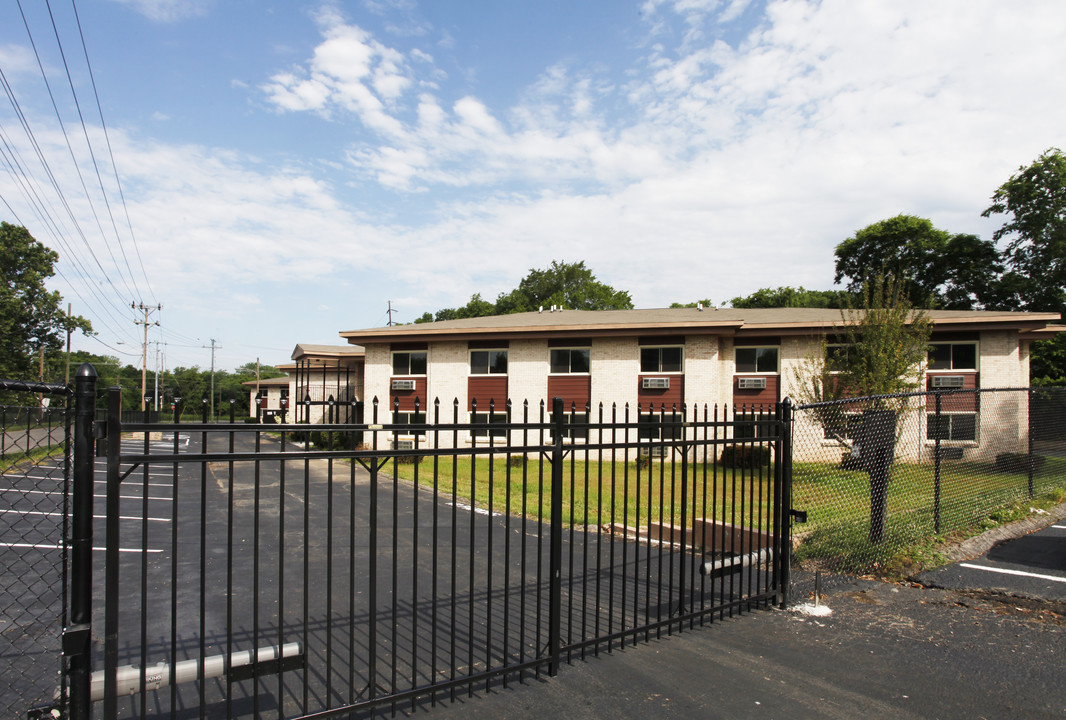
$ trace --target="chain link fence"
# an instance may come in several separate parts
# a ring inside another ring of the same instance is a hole
[[[69,458],[72,413],[67,406],[67,389],[63,386],[37,386],[50,407],[0,405],[0,678],[0,717],[25,717],[28,709],[51,703],[56,689],[61,686],[61,634],[66,623],[67,563],[66,542],[70,479]]]
[[[1066,493],[1066,388],[1015,388],[974,390],[954,389],[796,406],[793,448],[793,507],[807,512],[807,522],[794,527],[795,559],[803,569],[861,574],[908,562],[899,553],[928,539],[973,527],[1009,504],[1049,493]]]

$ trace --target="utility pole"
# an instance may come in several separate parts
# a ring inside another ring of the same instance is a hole
[[[387,311],[388,315],[388,319],[387,326],[393,326],[394,324],[392,317],[394,311],[391,305],[391,299],[388,303],[388,309]]]
[[[216,345],[216,339],[210,339],[211,345],[209,346],[201,346],[205,348],[210,347],[211,351],[211,365],[210,388],[210,412],[212,420],[214,419],[214,385],[215,363],[215,353],[216,349],[222,349],[222,347]]]
[[[149,322],[149,313],[153,311],[158,311],[162,308],[161,304],[154,306],[147,306],[142,303],[139,304],[131,303],[131,308],[143,311],[144,315],[144,321],[139,320],[135,321],[136,324],[143,325],[142,376],[140,404],[141,412],[145,412],[146,406],[145,398],[147,387],[146,383],[147,367],[148,325],[159,325],[159,321],[153,322]]]

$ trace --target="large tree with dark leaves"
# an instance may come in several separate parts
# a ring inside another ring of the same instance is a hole
[[[1058,148],[1050,148],[1030,165],[1021,167],[1009,180],[999,187],[992,197],[992,204],[984,211],[983,216],[1005,215],[1008,219],[993,237],[1007,242],[1005,256],[1018,291],[1020,309],[1032,311],[1050,311],[1066,315],[1066,156]],[[1031,362],[1031,377],[1034,384],[1066,384],[1066,334],[1059,334],[1055,339],[1034,343]]]
[[[37,379],[36,364],[42,349],[46,355],[57,353],[62,349],[66,331],[80,330],[91,333],[91,324],[80,316],[68,317],[62,310],[60,293],[47,290],[45,283],[54,273],[54,266],[58,259],[57,254],[33,238],[25,228],[0,221],[0,272],[2,279],[0,286],[0,377],[11,379]]]
[[[879,276],[891,277],[902,283],[907,300],[916,307],[964,310],[1001,307],[1009,303],[1009,290],[1003,286],[1003,265],[995,243],[967,234],[951,234],[934,226],[929,219],[908,215],[898,216],[870,224],[836,246],[835,283],[846,279],[848,291],[857,296],[869,279]]]

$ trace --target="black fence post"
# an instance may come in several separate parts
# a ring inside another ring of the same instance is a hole
[[[943,420],[942,415],[942,392],[938,391],[935,394],[935,418],[934,425],[935,429],[934,464],[934,532],[939,534],[940,530],[941,480],[941,448]]]
[[[1027,414],[1027,434],[1028,438],[1027,459],[1027,483],[1028,495],[1030,499],[1034,496],[1034,435],[1033,402],[1034,400],[1033,389],[1031,386],[1027,392],[1028,403]]]
[[[73,492],[72,513],[70,627],[64,630],[64,651],[70,658],[70,717],[74,720],[88,720],[91,715],[91,651],[93,506],[94,490],[94,446],[93,429],[95,417],[95,401],[98,373],[90,363],[84,363],[76,370],[73,464]],[[67,647],[68,637],[71,647]]]
[[[778,546],[775,552],[775,563],[777,567],[779,608],[786,609],[790,601],[790,577],[792,542],[791,534],[792,514],[792,453],[792,420],[793,410],[792,401],[787,397],[778,404],[779,428],[778,457],[776,461],[776,526],[778,537]]]
[[[562,612],[561,589],[562,543],[563,505],[563,440],[564,430],[563,399],[555,396],[552,401],[552,419],[553,435],[550,506],[549,573],[549,676],[556,676],[559,670],[561,655],[561,626]]]
[[[119,515],[120,506],[121,416],[121,387],[108,388],[107,447],[106,506],[105,515],[105,614],[104,683],[103,718],[116,718],[118,708],[117,685],[120,580],[119,571],[119,542],[120,538]]]

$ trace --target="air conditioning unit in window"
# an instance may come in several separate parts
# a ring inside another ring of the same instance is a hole
[[[738,390],[761,390],[766,388],[767,384],[766,378],[738,378]]]
[[[642,389],[670,389],[670,378],[643,378],[642,383]]]
[[[411,450],[415,449],[414,444],[414,440],[400,440],[398,439],[393,441],[393,449],[398,450]]]
[[[932,378],[932,388],[962,388],[964,385],[964,377],[960,375],[934,375]]]
[[[416,389],[416,381],[412,379],[392,379],[391,386],[392,390],[397,390],[410,391]]]

